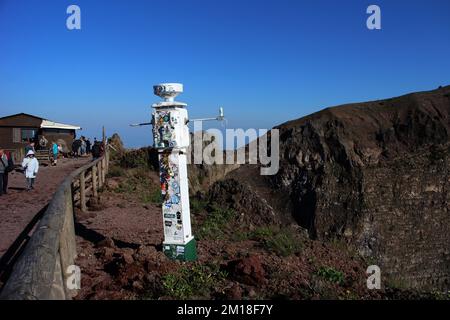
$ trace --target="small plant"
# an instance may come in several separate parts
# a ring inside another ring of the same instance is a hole
[[[298,238],[294,236],[292,231],[286,230],[280,230],[280,231],[270,236],[263,240],[264,247],[268,250],[274,252],[278,255],[284,257],[292,255],[297,253],[301,251],[301,243]]]
[[[201,200],[193,197],[194,198],[190,198],[190,208],[192,213],[196,214],[201,212],[205,210],[207,205],[206,201]]]
[[[321,267],[316,271],[316,275],[317,275],[323,278],[328,281],[339,284],[342,284],[344,280],[344,273],[335,269],[331,267]]]
[[[162,203],[162,199],[161,190],[159,189],[154,189],[148,192],[144,192],[141,197],[142,202],[144,203],[148,203],[150,202],[156,204],[160,204]]]
[[[163,286],[166,294],[176,299],[189,299],[195,297],[209,297],[211,291],[218,286],[222,285],[227,276],[226,272],[220,270],[219,266],[215,265],[202,265],[196,264],[189,267],[185,266],[181,267],[177,272],[166,274],[163,278]]]
[[[279,227],[275,226],[263,226],[257,228],[251,232],[250,231],[249,238],[251,239],[259,241],[267,239],[272,237],[280,231]]]
[[[213,206],[211,211],[208,214],[206,218],[197,233],[197,236],[201,239],[209,238],[210,239],[219,239],[223,238],[225,233],[225,229],[229,226],[229,223],[233,220],[235,216],[235,212],[231,209],[227,209],[215,206]]]
[[[232,233],[231,240],[236,241],[242,241],[246,240],[251,239],[250,234],[251,233],[243,230],[237,230]]]
[[[402,289],[400,290],[406,289],[409,287],[407,281],[404,279],[400,278],[388,277],[390,278],[386,279],[386,287],[396,289]]]
[[[434,291],[431,293],[433,298],[437,300],[450,300],[450,291],[445,292],[436,291]]]
[[[120,182],[118,187],[115,189],[114,190],[115,192],[127,194],[133,193],[136,189],[135,185],[129,183],[129,179],[128,179],[125,181]]]

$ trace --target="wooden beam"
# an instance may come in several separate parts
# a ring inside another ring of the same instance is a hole
[[[86,212],[87,211],[86,202],[86,195],[85,191],[86,187],[85,182],[85,171],[82,171],[80,174],[80,198],[81,204],[80,208],[82,212]]]
[[[98,197],[97,186],[97,166],[93,166],[92,169],[92,178],[93,194],[96,199]]]

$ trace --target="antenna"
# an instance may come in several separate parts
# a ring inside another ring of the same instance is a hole
[[[188,120],[188,122],[205,121],[215,121],[213,120],[222,121],[225,119],[224,114],[223,107],[219,107],[219,115],[216,117],[204,118],[192,119]]]
[[[130,124],[131,127],[136,127],[150,125],[154,124],[151,122],[146,122],[148,123],[133,124]]]

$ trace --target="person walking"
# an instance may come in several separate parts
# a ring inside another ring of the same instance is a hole
[[[7,194],[8,184],[8,180],[9,172],[13,171],[14,167],[14,162],[11,153],[2,149],[0,149],[0,158],[2,158],[2,162],[4,162],[3,155],[6,155],[7,161],[7,166],[3,174],[3,178],[2,180],[3,184],[2,188],[3,192],[3,194]],[[3,163],[0,164],[3,165]]]
[[[27,154],[22,163],[22,167],[25,171],[26,180],[27,182],[27,191],[34,189],[34,184],[39,168],[39,163],[37,159],[36,160],[34,151],[30,150]]]
[[[53,162],[52,165],[56,166],[57,165],[58,153],[59,149],[58,151],[58,146],[56,142],[53,142],[52,145]]]
[[[5,154],[3,149],[0,149],[0,196],[4,194],[2,193],[5,193],[6,188],[4,184],[4,178],[7,173],[8,165],[8,160],[6,154]]]
[[[79,154],[80,147],[81,145],[81,141],[78,139],[77,139],[73,141],[72,146],[73,156],[76,158],[78,158]]]
[[[86,143],[86,153],[89,155],[91,152],[91,142],[89,138],[87,138]]]
[[[92,154],[93,160],[98,159],[100,156],[101,152],[100,147],[100,143],[97,141],[96,140],[92,147]]]
[[[81,137],[81,141],[80,150],[81,156],[85,156],[86,154],[86,144],[85,137],[83,136]]]

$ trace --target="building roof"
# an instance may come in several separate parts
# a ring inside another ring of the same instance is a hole
[[[18,116],[22,115],[35,118],[38,119],[44,120],[43,119],[45,118],[40,117],[25,113],[18,113],[16,114],[10,115],[2,117],[0,117],[0,119],[4,119]]]
[[[43,128],[63,129],[76,130],[80,130],[81,128],[82,127],[72,125],[55,122],[47,120],[44,119],[42,122],[40,127]]]
[[[17,116],[26,116],[42,120],[40,127],[40,128],[55,129],[79,130],[81,129],[81,127],[74,125],[60,123],[56,122],[40,117],[25,113],[17,113],[19,114],[8,115],[10,116],[0,117],[0,119],[2,119],[9,118]]]

